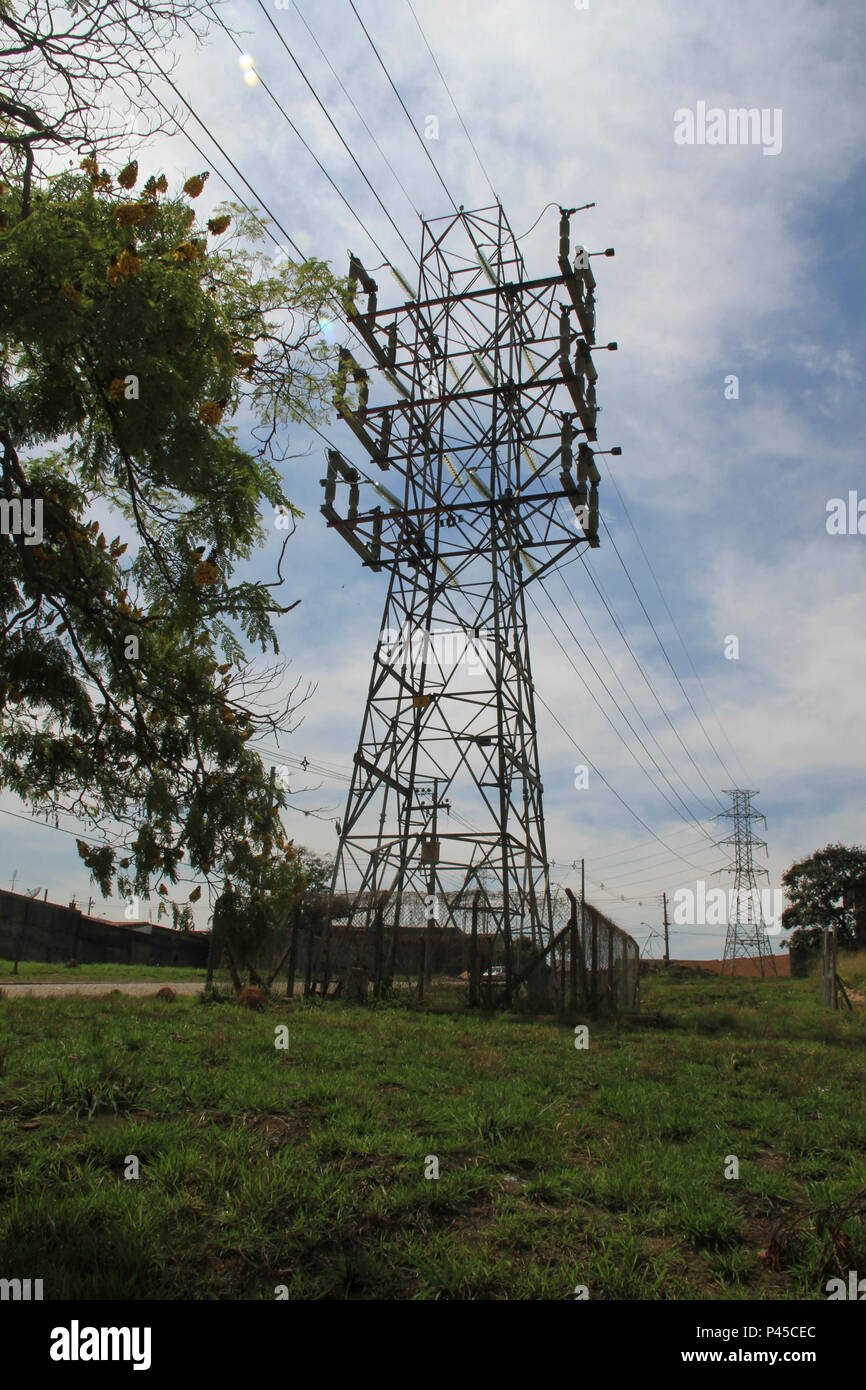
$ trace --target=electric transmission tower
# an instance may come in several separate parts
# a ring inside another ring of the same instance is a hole
[[[370,927],[384,901],[396,936],[406,893],[425,898],[428,926],[465,925],[464,900],[479,892],[485,929],[502,937],[509,999],[514,969],[512,942],[524,935],[546,946],[553,931],[525,597],[528,586],[581,548],[598,546],[598,470],[590,444],[596,442],[595,280],[585,247],[570,258],[570,209],[560,209],[559,274],[531,280],[501,205],[491,207],[423,221],[418,292],[394,308],[379,308],[377,283],[350,252],[348,316],[374,362],[366,367],[343,347],[335,387],[336,410],[382,477],[370,483],[379,503],[361,506],[362,474],[336,449],[329,450],[323,514],[371,570],[388,572],[387,591],[336,859],[332,891],[350,895],[350,924]],[[374,404],[372,375],[375,371],[392,401]],[[338,488],[347,501],[345,515],[338,514]]]
[[[718,843],[733,846],[734,856],[728,870],[735,880],[731,896],[723,963],[730,961],[732,976],[735,970],[736,959],[740,957],[758,958],[762,977],[765,973],[765,962],[769,960],[776,975],[777,969],[765,925],[761,897],[757,884],[758,874],[769,877],[766,869],[755,867],[753,851],[755,847],[767,849],[766,841],[755,839],[752,829],[754,823],[761,820],[766,826],[766,818],[752,809],[751,800],[759,792],[739,789],[726,789],[726,794],[732,795],[732,810],[721,814],[717,819],[732,819],[732,835]]]
[[[663,934],[654,927],[650,927],[649,933],[640,952],[641,958],[648,960],[665,960],[665,939]],[[641,925],[650,925],[642,922]]]

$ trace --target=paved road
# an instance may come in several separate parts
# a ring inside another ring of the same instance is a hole
[[[0,988],[8,999],[27,995],[47,997],[58,996],[101,996],[116,990],[128,995],[153,995],[166,984],[178,995],[192,995],[203,992],[204,982],[148,981],[91,981],[67,982],[0,983]]]

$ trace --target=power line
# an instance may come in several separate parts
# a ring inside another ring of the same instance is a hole
[[[160,72],[197,123],[201,127],[249,190],[288,243],[296,252],[302,262],[308,258],[234,162],[191,105],[157,62]],[[252,217],[257,221],[278,250],[282,248],[268,226],[245,201],[224,174],[217,172],[227,188]],[[209,165],[213,161],[185,129],[181,132]],[[362,341],[337,307],[334,314],[354,336],[357,342]],[[156,94],[152,93],[154,99],[163,111],[176,123],[176,118]],[[313,424],[314,431],[333,449],[333,442]],[[359,472],[366,482],[373,484],[373,480],[359,467]],[[144,44],[138,41],[148,56],[152,57]],[[385,264],[392,266],[387,258]]]
[[[649,841],[642,841],[631,847],[625,846],[621,849],[604,854],[594,858],[594,863],[602,863],[612,859],[620,858],[623,852],[631,853],[634,849],[641,849],[653,842]],[[683,832],[677,828],[670,833],[674,834],[694,833],[691,827],[684,827]],[[657,850],[651,850],[651,854],[657,854]]]
[[[395,94],[406,117],[448,199],[454,211],[459,213],[460,210],[445,182],[423,139],[418,131],[404,102],[380,54],[376,45],[359,14],[353,0],[348,1],[391,87]]]
[[[584,610],[562,571],[558,569],[557,573],[591,635],[615,679],[660,753],[667,761],[676,776],[678,776],[683,785],[699,806],[706,806],[701,800],[689,787],[684,777],[676,768],[672,758],[662,746],[628,691],[610,659],[602,643],[594,631]],[[570,634],[574,635],[563,617],[563,622]]]
[[[694,675],[699,684],[705,699],[725,740],[738,762],[740,760],[712,704],[662,590],[654,568],[644,547],[639,532],[634,523],[608,460],[606,460],[606,467],[620,503],[640,549],[660,597]],[[731,776],[725,764],[721,763],[729,778]]]
[[[363,220],[343,193],[336,182],[320,160],[275,95],[268,84],[260,74],[256,74],[259,82],[271,99],[318,168],[379,253],[391,265],[390,258],[367,227]],[[239,53],[243,54],[243,50],[232,33],[225,25],[220,17],[215,15],[219,24],[224,30]]]
[[[279,29],[274,23],[261,0],[257,0],[259,7],[288,55],[291,59],[314,98],[376,200],[379,206],[411,257],[414,261],[414,252],[388,210],[316,91]]]
[[[631,815],[635,819],[647,830],[654,839],[677,858],[693,867],[698,867],[665,842],[665,840],[654,832],[651,827],[629,804],[625,799],[612,785],[581,748],[577,741],[543,698],[536,690],[535,698],[548,712],[586,763],[596,774],[608,789]]]
[[[667,650],[641,597],[606,523],[602,517],[602,523],[622,568],[659,645],[667,663],[703,733],[723,769],[727,774],[727,769],[715,745],[709,735],[669,657]],[[717,794],[713,793],[717,798],[721,802]],[[703,779],[710,790],[708,783]]]
[[[628,741],[617,727],[585,680],[580,670],[559,639],[530,592],[529,600],[594,702],[655,790],[660,793],[671,808],[680,818],[685,820],[683,814],[657,786],[641,763]],[[576,637],[572,634],[573,639],[584,659],[625,721],[629,729],[666,783],[685,809],[688,816],[696,825],[701,824],[690,810],[687,804],[676,790],[606,685]],[[541,579],[537,582],[567,628],[561,612]]]
[[[269,217],[285,238],[288,243],[296,252],[302,262],[306,261],[307,257],[247,179],[188,101],[179,90],[171,78],[152,55],[144,42],[138,38],[139,46],[155,65],[165,80],[196,122],[200,126]],[[176,123],[176,119],[156,94],[152,93],[157,103],[171,118]],[[195,141],[184,131],[187,139],[202,153]],[[280,246],[272,234],[268,232],[275,245]]]
[[[721,804],[720,799],[708,782],[672,721],[669,714],[662,703],[643,666],[625,634],[619,620],[603,592],[584,555],[580,553],[579,558],[592,584],[604,605],[628,651],[669,726],[701,779],[712,795]],[[601,518],[609,537],[610,535],[608,528]]]
[[[59,825],[51,825],[35,817],[0,807],[0,813],[17,818],[28,823],[53,832],[64,834],[93,845],[110,848],[115,850],[125,848],[122,843],[114,842],[104,839],[99,839],[82,832],[69,830]],[[196,883],[203,881],[195,878],[184,878],[179,877],[171,882]]]
[[[489,175],[459,110],[437,59],[428,41],[412,4],[411,0],[407,0],[408,7],[414,19],[423,40],[451,102],[458,119],[493,195],[498,203],[498,198]]]
[[[544,207],[530,228],[525,233],[520,236],[515,237],[515,241],[519,242],[526,239],[539,223],[544,215],[550,208],[559,206],[555,201],[551,201]],[[594,206],[593,203],[587,206]]]
[[[291,0],[293,7],[344,94],[361,122],[363,126],[416,215],[420,218],[421,214],[363,115],[351,96],[297,4],[295,0]]]

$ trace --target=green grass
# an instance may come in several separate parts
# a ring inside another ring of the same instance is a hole
[[[574,1049],[572,1023],[503,1015],[431,1014],[399,1004],[363,1007],[295,1001],[255,1014],[226,1003],[127,997],[0,1000],[0,1276],[43,1277],[48,1298],[273,1298],[280,1284],[296,1299],[571,1299],[577,1284],[605,1299],[824,1299],[826,1279],[854,1268],[866,1275],[866,1230],[854,1196],[866,1187],[866,1122],[860,1100],[866,1042],[866,1008],[831,1017],[821,1005],[815,981],[708,979],[675,971],[642,981],[643,1007],[661,1012],[659,1027],[590,1020],[590,1049]],[[289,1025],[289,1050],[274,1048],[274,1028]],[[129,1154],[141,1162],[138,1181],[123,1178]],[[423,1176],[430,1156],[439,1159],[439,1181]],[[723,1176],[731,1155],[739,1159],[739,1179]]]
[[[69,983],[95,981],[125,982],[158,980],[164,983],[174,981],[205,981],[206,971],[205,967],[161,966],[100,963],[86,963],[71,967],[56,963],[20,961],[17,975],[13,973],[14,961],[0,959],[0,988],[3,984],[48,983]],[[228,979],[224,972],[215,972],[215,980]]]

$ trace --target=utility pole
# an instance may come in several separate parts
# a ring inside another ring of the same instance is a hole
[[[417,293],[392,309],[378,307],[378,285],[354,255],[349,255],[350,321],[371,356],[367,367],[342,347],[334,403],[374,479],[368,483],[338,449],[328,450],[322,514],[371,571],[388,573],[387,591],[330,891],[350,896],[350,916],[371,931],[377,903],[389,903],[396,933],[404,894],[428,895],[437,882],[446,925],[468,928],[474,891],[481,890],[483,918],[504,945],[507,999],[514,971],[511,941],[525,930],[535,945],[547,946],[553,931],[525,594],[530,585],[580,549],[598,547],[600,475],[592,446],[597,440],[596,370],[591,352],[617,347],[595,342],[595,277],[590,252],[581,246],[572,260],[569,219],[577,209],[561,209],[557,275],[531,279],[501,205],[423,221]],[[423,853],[427,826],[416,821],[417,785],[434,779],[459,810],[459,824],[435,835],[438,851],[434,871]],[[361,487],[372,487],[380,504],[362,506]],[[337,491],[348,487],[347,515],[337,511]],[[390,401],[376,405],[372,396],[383,388]],[[366,308],[355,307],[357,294],[366,294]],[[323,975],[329,971],[326,928]]]
[[[665,953],[664,957],[666,964],[670,962],[669,947],[669,924],[666,892],[663,892],[664,918],[664,931]]]
[[[760,873],[769,878],[767,869],[755,867],[753,851],[756,847],[767,850],[766,841],[756,839],[752,828],[755,821],[762,821],[766,826],[766,818],[752,809],[751,800],[759,792],[740,789],[725,789],[727,794],[732,796],[732,810],[719,815],[716,819],[732,819],[733,834],[719,843],[733,846],[734,859],[727,869],[735,879],[730,903],[723,963],[730,962],[730,974],[734,974],[738,957],[758,958],[762,977],[766,974],[765,963],[770,962],[774,974],[778,973],[764,922],[761,898],[757,885],[757,877]]]

